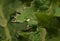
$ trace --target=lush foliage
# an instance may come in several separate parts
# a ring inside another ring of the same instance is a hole
[[[60,34],[59,36],[60,32],[60,0],[0,0],[0,41],[60,41]]]

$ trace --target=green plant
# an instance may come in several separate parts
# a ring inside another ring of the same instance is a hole
[[[59,35],[60,29],[60,25],[59,27],[60,23],[60,0],[0,0],[0,41],[50,41],[48,40],[52,41],[50,40],[51,38],[52,40],[53,41],[52,37],[53,38],[55,38],[56,35],[59,39],[58,35],[59,37],[58,33]],[[22,13],[21,14],[16,16],[16,12]],[[16,19],[12,18],[11,19],[11,15],[14,15],[12,17],[14,17],[16,17],[14,18]],[[11,20],[13,19],[13,23]],[[29,21],[26,20],[30,19],[29,20]]]

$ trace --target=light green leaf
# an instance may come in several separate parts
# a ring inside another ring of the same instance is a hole
[[[22,14],[18,16],[17,19],[18,22],[23,22],[27,19],[25,18],[29,18],[31,20],[27,23],[32,24],[37,24],[36,17],[35,17],[33,9],[29,7],[28,7],[21,13]]]
[[[60,7],[56,6],[55,7],[55,16],[60,16]]]

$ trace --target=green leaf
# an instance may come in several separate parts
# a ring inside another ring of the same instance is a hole
[[[17,16],[17,20],[16,18],[17,22],[24,22],[26,19],[27,18],[31,20],[27,23],[32,24],[37,24],[36,17],[35,17],[33,9],[29,7],[28,7],[20,14],[22,15]]]
[[[11,23],[9,24],[9,28],[13,30],[15,29],[19,31],[22,30],[26,29],[27,27],[28,22],[27,24],[27,22],[19,23],[21,22],[17,22],[15,23]]]
[[[41,28],[37,30],[40,30],[35,32],[35,33],[30,34],[30,38],[29,36],[30,41],[40,41],[44,40],[45,35],[44,37],[45,32],[44,34],[44,30],[45,29]]]
[[[55,16],[60,16],[60,7],[56,6],[55,7]]]
[[[40,26],[37,31],[33,32],[19,32],[19,36],[20,35],[28,39],[28,41],[40,41],[44,40],[45,35],[44,37],[45,33],[45,32],[44,28],[40,28]]]

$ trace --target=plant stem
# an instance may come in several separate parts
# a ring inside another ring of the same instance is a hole
[[[2,17],[2,21],[1,26],[3,26],[5,28],[6,36],[6,41],[11,41],[11,38],[8,26],[7,25],[7,20],[4,15],[3,11],[3,7],[4,6],[0,5],[0,17]]]
[[[11,38],[8,27],[5,27],[6,36],[6,40],[9,41],[7,40],[11,41]]]
[[[43,36],[42,41],[45,41],[46,39],[46,30],[47,29],[43,28],[44,31],[42,32],[44,33]]]

